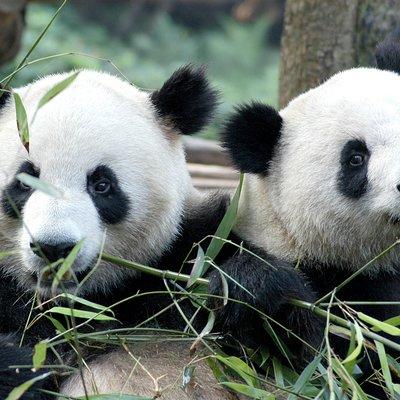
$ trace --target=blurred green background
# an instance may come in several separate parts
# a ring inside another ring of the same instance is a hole
[[[179,13],[172,14],[161,7],[150,10],[132,21],[129,20],[129,2],[98,1],[99,6],[95,11],[89,7],[90,3],[96,7],[94,1],[86,4],[82,2],[68,3],[30,57],[29,60],[67,52],[75,53],[32,65],[20,71],[13,81],[12,86],[22,85],[42,75],[81,67],[107,70],[114,74],[119,74],[110,63],[97,59],[103,58],[112,60],[129,80],[139,87],[150,89],[159,87],[166,78],[178,67],[188,62],[206,65],[212,82],[219,88],[222,94],[222,101],[215,124],[203,136],[213,138],[219,125],[234,104],[252,99],[262,100],[277,106],[279,54],[279,46],[271,44],[269,36],[273,22],[266,12],[246,22],[239,21],[230,12],[210,13],[210,18],[200,19],[195,15],[188,19],[188,13],[179,19]],[[22,59],[51,18],[57,8],[56,4],[41,2],[29,4],[25,11],[25,25],[21,48],[17,56],[12,62],[1,67],[0,74],[2,78],[12,71],[17,63]]]

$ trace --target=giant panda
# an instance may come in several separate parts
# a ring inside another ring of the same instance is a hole
[[[236,167],[246,174],[234,232],[265,252],[265,258],[272,267],[266,268],[262,262],[247,254],[229,260],[225,271],[242,285],[253,290],[253,298],[239,287],[230,287],[231,296],[253,304],[316,348],[322,343],[326,321],[291,304],[289,299],[297,299],[313,302],[327,294],[353,274],[369,263],[356,277],[334,294],[341,301],[373,302],[380,301],[395,302],[389,305],[356,305],[352,307],[382,321],[400,314],[400,258],[400,247],[396,244],[400,235],[400,43],[390,40],[378,46],[376,67],[351,69],[338,73],[319,86],[299,95],[280,111],[260,102],[254,102],[238,106],[225,125],[222,140]],[[238,303],[229,303],[219,311],[219,318],[226,331],[238,330],[238,319],[251,330],[260,332],[260,317]],[[350,342],[332,335],[331,345],[335,353],[345,358]],[[304,356],[305,346],[299,340],[287,341],[290,349],[300,362]],[[366,383],[365,390],[378,398],[385,398],[384,390],[378,384]],[[360,364],[363,379],[373,372],[366,354]],[[368,354],[375,368],[381,369],[375,352]],[[211,287],[211,293],[220,293],[221,285],[215,280]],[[390,340],[400,343],[398,337],[390,336]]]
[[[25,331],[27,321],[34,318],[36,311],[32,298],[34,291],[40,300],[42,314],[52,306],[46,300],[54,294],[51,288],[52,277],[41,273],[45,266],[67,256],[78,242],[84,240],[74,264],[71,277],[65,276],[60,286],[64,290],[104,306],[121,303],[113,309],[121,327],[133,327],[163,309],[171,300],[169,296],[143,296],[131,301],[121,301],[140,292],[166,290],[162,280],[104,262],[97,262],[101,250],[120,257],[156,267],[179,270],[194,243],[215,232],[226,210],[230,197],[225,195],[201,195],[192,186],[180,137],[200,131],[211,119],[217,103],[217,93],[208,82],[203,69],[186,66],[176,71],[158,91],[146,92],[110,74],[87,70],[80,71],[70,85],[41,107],[37,107],[44,95],[71,75],[67,73],[47,76],[14,91],[23,99],[29,123],[29,147],[23,145],[19,137],[14,99],[6,93],[1,97],[0,124],[0,230],[1,250],[12,254],[0,261],[0,398],[6,398],[11,389],[31,378],[37,378],[47,370],[15,369],[9,365],[32,365],[32,347],[40,340],[56,336],[54,326],[44,318]],[[92,365],[87,374],[95,373],[94,380],[100,379],[103,393],[126,391],[136,395],[154,395],[154,382],[143,374],[126,379],[134,366],[130,352],[107,350],[99,355],[91,354]],[[188,361],[188,346],[161,344],[150,349],[145,346],[133,350],[155,376],[171,373],[168,384],[178,380],[184,366]],[[61,390],[63,396],[80,396],[95,392],[88,379],[84,386],[81,373],[66,379],[60,374],[37,382],[21,398],[40,400],[47,398],[39,389]],[[223,400],[237,398],[219,387],[208,370],[199,366],[200,384],[196,384],[189,395],[173,385],[162,399],[197,399],[210,397]],[[35,190],[15,178],[18,173],[29,174],[52,186],[60,196],[52,196],[40,190]],[[174,310],[159,316],[157,323],[164,328],[177,329],[185,324]],[[58,359],[49,350],[46,366],[61,362],[70,363],[73,358],[70,349],[61,347]],[[91,331],[106,330],[108,326],[91,322]],[[190,271],[191,265],[186,265],[183,270]]]

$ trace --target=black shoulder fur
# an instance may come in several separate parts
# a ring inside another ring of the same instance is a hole
[[[5,399],[12,390],[12,389],[33,378],[41,374],[33,371],[31,369],[25,368],[16,369],[14,368],[8,368],[12,365],[28,365],[32,364],[32,356],[30,348],[19,347],[14,343],[11,336],[4,335],[0,335],[0,398]],[[21,400],[44,400],[48,398],[37,391],[41,385],[40,381],[28,391],[22,395]]]

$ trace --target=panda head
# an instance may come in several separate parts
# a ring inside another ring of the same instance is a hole
[[[210,120],[217,102],[216,92],[210,87],[203,70],[187,66],[176,71],[159,90],[147,93],[116,77],[95,71],[81,71],[73,83],[38,110],[30,127],[29,153],[22,144],[17,130],[15,105],[11,98],[5,99],[0,112],[0,237],[3,250],[12,250],[16,255],[3,262],[2,270],[16,278],[20,284],[28,288],[35,288],[42,270],[49,263],[65,257],[78,242],[84,240],[72,270],[80,281],[91,273],[80,293],[97,290],[108,290],[123,283],[130,271],[105,264],[96,265],[101,250],[142,263],[154,261],[168,248],[178,231],[184,205],[193,190],[185,163],[185,158],[180,136],[197,132]],[[40,99],[55,85],[66,78],[68,73],[45,77],[16,91],[22,98],[30,122],[35,114]],[[24,185],[15,176],[22,171],[54,186],[63,194],[58,197],[53,197]],[[42,293],[49,293],[48,285],[52,282],[41,279]],[[76,280],[65,280],[64,286],[75,290]]]
[[[243,236],[277,256],[293,261],[316,262],[320,264],[332,264],[353,269],[359,268],[393,244],[400,236],[400,44],[386,43],[378,48],[377,68],[356,68],[339,73],[318,87],[298,96],[284,109],[279,112],[261,103],[254,103],[239,107],[227,123],[224,134],[225,145],[238,169],[249,174],[245,179],[245,187],[241,202],[236,230]],[[400,261],[400,249],[397,247],[374,263],[377,268],[391,268]]]

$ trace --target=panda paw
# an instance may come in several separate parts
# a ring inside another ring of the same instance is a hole
[[[22,369],[10,368],[11,365],[30,365],[32,362],[32,351],[28,348],[19,347],[12,341],[12,336],[6,335],[0,335],[0,399],[5,399],[12,390],[27,381],[37,376],[38,374],[27,368]],[[46,398],[37,391],[40,387],[40,382],[33,386],[19,398],[22,400],[43,400]]]
[[[225,279],[228,285],[228,302],[224,305],[223,298],[224,286],[220,271],[213,271],[210,275],[209,293],[211,306],[215,309],[217,317],[216,328],[242,342],[253,347],[266,342],[266,332],[260,328],[262,314],[266,315],[311,344],[316,346],[322,339],[323,326],[317,316],[306,310],[290,305],[289,299],[298,299],[311,302],[315,302],[315,297],[304,276],[294,269],[292,265],[270,258],[263,257],[265,262],[247,253],[234,256],[221,267],[227,276]],[[297,341],[298,352],[301,351]]]

